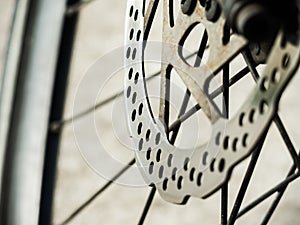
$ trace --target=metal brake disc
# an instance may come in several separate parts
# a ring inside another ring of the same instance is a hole
[[[163,123],[158,118],[154,118],[147,93],[145,81],[143,52],[146,44],[144,34],[146,21],[152,19],[149,10],[144,13],[145,3],[141,0],[130,0],[127,7],[126,18],[126,38],[125,61],[126,66],[125,83],[125,92],[127,115],[131,136],[134,144],[136,161],[147,184],[155,185],[163,199],[175,203],[185,203],[189,196],[205,198],[219,189],[224,182],[228,179],[233,168],[237,164],[254,150],[260,139],[268,128],[274,115],[277,111],[279,99],[285,88],[297,69],[299,61],[299,47],[288,42],[282,46],[283,35],[279,32],[269,55],[265,69],[257,84],[239,110],[231,119],[227,119],[222,116],[207,92],[207,84],[211,79],[212,73],[218,72],[223,65],[237,55],[247,43],[245,39],[235,34],[231,35],[229,43],[223,44],[222,40],[225,22],[223,15],[214,23],[210,22],[206,19],[205,10],[198,1],[195,11],[189,16],[179,12],[174,24],[170,26],[168,17],[164,15],[163,39],[166,43],[162,48],[162,59],[172,65],[211,122],[212,130],[208,144],[192,149],[180,149],[169,143]],[[187,65],[179,55],[180,51],[176,48],[167,46],[179,46],[182,37],[195,23],[201,23],[205,26],[210,42],[211,52],[207,64],[196,68]],[[163,0],[164,14],[168,15],[169,1]],[[161,75],[164,79],[166,65],[162,64]],[[149,6],[153,8],[154,1],[150,1]],[[164,88],[162,83],[162,93]]]

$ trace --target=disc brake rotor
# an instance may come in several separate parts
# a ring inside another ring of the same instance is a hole
[[[217,190],[229,177],[233,167],[250,154],[255,148],[261,137],[268,128],[274,115],[277,111],[278,104],[280,97],[288,83],[294,74],[299,62],[299,47],[288,42],[283,47],[283,35],[279,32],[269,55],[265,69],[257,84],[239,110],[231,119],[224,118],[213,101],[208,94],[207,85],[212,79],[213,73],[217,73],[222,67],[226,63],[236,56],[247,43],[242,37],[232,34],[228,43],[223,43],[225,20],[223,16],[213,23],[206,20],[205,9],[197,2],[197,7],[189,17],[180,11],[174,23],[171,27],[168,16],[164,16],[163,35],[163,41],[167,43],[162,47],[162,61],[169,63],[162,63],[161,70],[162,82],[166,76],[165,71],[168,64],[173,67],[211,122],[212,130],[208,143],[197,148],[181,149],[171,144],[168,140],[164,124],[158,117],[154,119],[147,93],[145,81],[143,54],[145,46],[143,33],[145,29],[144,25],[150,17],[148,12],[143,15],[144,4],[142,0],[129,0],[126,15],[127,26],[125,36],[126,40],[125,59],[126,68],[125,81],[125,92],[127,115],[131,136],[134,144],[136,161],[147,184],[155,185],[163,199],[176,203],[184,203],[191,196],[205,198]],[[197,23],[201,23],[205,26],[210,42],[211,53],[206,64],[199,67],[191,67],[184,62],[178,49],[183,36]],[[169,1],[163,0],[164,15],[168,15]],[[153,5],[155,1],[150,1],[149,6]],[[162,83],[162,94],[165,89]],[[160,108],[164,107],[163,102]]]

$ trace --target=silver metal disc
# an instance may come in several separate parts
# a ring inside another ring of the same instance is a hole
[[[176,203],[184,203],[191,196],[204,198],[216,191],[229,177],[233,167],[252,152],[263,134],[269,126],[272,118],[277,111],[277,107],[281,94],[297,68],[299,59],[299,48],[289,43],[281,47],[282,36],[279,32],[268,59],[266,67],[256,86],[236,114],[229,120],[222,117],[213,107],[209,106],[210,112],[206,113],[210,117],[212,128],[209,142],[196,148],[184,149],[177,148],[169,143],[164,125],[158,118],[154,118],[148,98],[143,67],[144,60],[143,55],[144,47],[143,38],[145,20],[150,19],[143,16],[144,0],[129,0],[126,14],[125,57],[126,72],[125,77],[125,96],[128,122],[135,151],[136,162],[147,184],[155,185],[163,199]],[[195,22],[203,23],[211,40],[210,44],[213,51],[206,65],[196,68],[192,68],[179,60],[177,51],[169,49],[161,54],[173,64],[177,62],[180,65],[175,65],[183,71],[181,77],[199,104],[204,107],[204,102],[211,106],[211,101],[206,94],[204,85],[211,75],[211,71],[215,71],[237,54],[246,43],[244,39],[238,36],[233,36],[227,45],[222,45],[223,29],[225,22],[223,16],[215,23],[206,22],[204,9],[197,0],[197,8],[191,18],[179,14],[173,28],[167,29],[172,38],[164,41],[171,45],[179,45],[178,40],[184,32],[179,29]],[[201,80],[195,77],[195,73],[204,74]],[[283,65],[282,61],[288,57],[288,65]],[[168,7],[168,1],[164,0],[164,8]],[[188,85],[192,81],[197,84],[193,87]],[[197,95],[197,90],[201,92],[201,95]],[[176,23],[182,24],[176,28]]]

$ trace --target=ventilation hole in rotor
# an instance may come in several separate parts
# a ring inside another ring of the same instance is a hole
[[[140,115],[142,115],[143,109],[143,104],[142,102],[139,106],[138,113]]]
[[[158,145],[160,141],[160,138],[161,134],[159,133],[158,132],[155,138],[155,144]]]
[[[169,178],[165,178],[162,185],[162,189],[165,191],[167,189],[168,179]]]
[[[159,162],[160,162],[161,158],[161,153],[162,153],[161,149],[158,149],[156,156],[156,161]]]
[[[137,52],[136,48],[134,48],[132,54],[132,60],[134,60],[136,56],[136,52]]]
[[[130,85],[127,89],[127,98],[129,98],[131,93],[131,87]]]
[[[151,148],[150,146],[147,150],[146,154],[146,158],[148,161],[151,157]]]
[[[239,117],[239,125],[242,126],[244,125],[244,121],[245,113],[241,113]]]
[[[286,53],[282,58],[282,68],[287,69],[289,65],[290,59],[290,58],[289,54]]]
[[[249,121],[250,123],[254,123],[255,121],[255,109],[252,109],[249,114]]]
[[[183,167],[186,172],[188,169],[188,167],[190,159],[187,157],[184,162],[184,167]]]
[[[247,144],[248,138],[248,134],[246,134],[248,133],[244,134],[242,141],[242,143],[243,147],[247,147],[248,142]]]
[[[139,41],[140,40],[141,32],[139,29],[136,36],[136,41]]]
[[[159,174],[158,175],[160,179],[163,177],[164,167],[162,164],[159,169]]]
[[[133,14],[133,10],[134,10],[133,6],[131,6],[129,13],[130,18]]]
[[[232,148],[234,152],[237,150],[238,138],[234,138],[232,145]]]
[[[262,92],[263,90],[263,92],[268,90],[269,86],[269,82],[267,77],[263,77],[262,79],[262,83],[261,81],[260,88]]]
[[[183,181],[183,177],[181,176],[179,176],[177,183],[177,188],[180,190],[182,187]]]
[[[143,146],[143,138],[141,138],[139,142],[139,143],[138,147],[140,151],[142,150]]]
[[[135,22],[138,18],[138,10],[136,10],[134,16],[134,17]]]
[[[198,186],[201,186],[202,175],[202,171],[201,173],[200,171],[197,177],[197,181],[196,182]]]
[[[126,55],[127,59],[130,57],[131,49],[132,48],[128,47]]]
[[[225,167],[225,160],[226,159],[222,158],[219,163],[218,170],[219,168],[219,172],[223,172],[223,171]]]
[[[136,72],[134,79],[134,83],[137,84],[139,77],[139,72]]]
[[[260,104],[259,108],[260,114],[264,114],[268,109],[268,105],[267,101],[263,99],[260,103]]]
[[[138,126],[137,132],[140,136],[142,129],[142,127],[143,125],[141,121]]]
[[[132,122],[135,121],[136,115],[136,110],[134,109],[131,116]]]
[[[216,136],[215,141],[216,145],[220,145],[221,132],[218,132]]]
[[[154,162],[152,161],[149,166],[149,174],[152,174],[153,172],[154,166]]]
[[[206,150],[203,154],[202,163],[204,166],[207,165],[208,157],[208,153]]]
[[[172,177],[171,177],[174,182],[176,179],[177,168],[175,168],[177,167],[173,168],[172,173]]]
[[[148,142],[149,141],[151,132],[149,128],[146,133],[146,141]]]
[[[229,136],[226,136],[224,139],[223,146],[224,150],[227,150],[229,145]]]
[[[210,166],[211,173],[212,172],[214,172],[214,166],[216,159],[215,158],[211,161]]]
[[[195,168],[192,168],[190,171],[190,177],[189,175],[190,181],[193,181],[194,180]]]
[[[276,68],[275,68],[272,73],[271,79],[273,83],[278,83],[280,80],[280,73],[278,69]]]
[[[133,27],[130,31],[129,39],[132,40],[134,34],[134,30]]]
[[[172,166],[173,154],[169,154],[167,162],[168,167],[171,167]]]
[[[133,68],[130,68],[128,75],[128,79],[131,80],[133,72]]]
[[[137,96],[137,94],[138,93],[134,92],[132,98],[132,104],[135,104]]]

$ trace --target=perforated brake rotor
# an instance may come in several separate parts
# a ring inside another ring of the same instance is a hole
[[[205,198],[218,189],[229,177],[233,167],[252,152],[263,134],[269,126],[274,115],[277,111],[278,104],[280,97],[288,83],[294,74],[299,62],[299,47],[288,42],[282,46],[283,36],[279,33],[274,43],[267,61],[267,65],[257,84],[239,110],[230,120],[223,118],[211,99],[207,96],[206,86],[210,79],[212,72],[216,72],[227,62],[240,52],[241,48],[246,45],[246,41],[241,37],[232,34],[229,44],[223,45],[222,40],[225,21],[222,15],[216,23],[208,22],[205,17],[205,11],[198,1],[195,12],[189,17],[179,12],[173,27],[169,26],[168,17],[164,16],[163,39],[169,44],[178,46],[181,38],[189,27],[196,23],[201,23],[205,26],[210,41],[210,45],[213,49],[206,65],[195,68],[188,65],[178,56],[178,48],[173,48],[166,45],[162,47],[162,59],[174,67],[193,96],[211,122],[212,128],[209,143],[192,149],[181,149],[170,144],[167,137],[164,125],[159,118],[154,118],[148,98],[143,67],[144,35],[144,25],[149,17],[147,12],[143,15],[144,4],[142,0],[130,0],[127,7],[126,18],[126,38],[125,61],[126,66],[125,83],[125,92],[127,115],[131,135],[135,149],[136,162],[147,184],[154,184],[158,190],[162,198],[168,201],[176,203],[184,203],[191,196]],[[169,0],[164,0],[164,11],[168,10]],[[150,1],[149,6],[153,5],[154,1]],[[164,63],[161,70],[165,69]],[[160,76],[165,76],[163,71]]]

